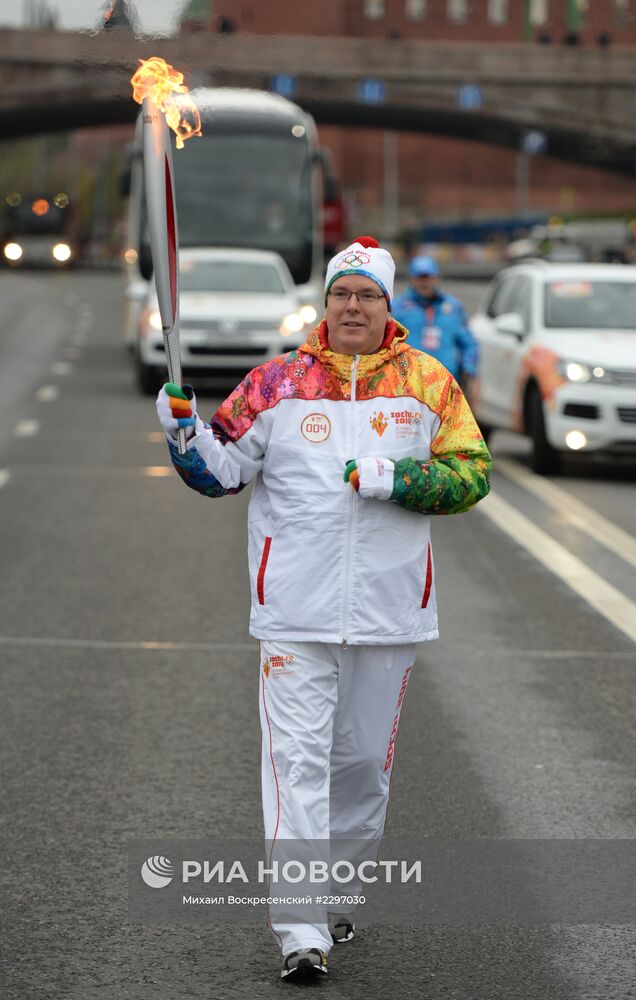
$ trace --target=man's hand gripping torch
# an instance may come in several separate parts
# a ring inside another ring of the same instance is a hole
[[[169,380],[177,386],[181,386],[181,365],[179,340],[178,235],[171,140],[169,127],[175,131],[177,149],[183,148],[185,139],[201,134],[199,112],[191,98],[187,97],[188,89],[183,83],[183,76],[158,56],[140,61],[140,66],[131,79],[134,99],[142,105],[144,178],[151,249],[159,311],[161,317]],[[178,448],[180,455],[186,452],[186,429],[181,427],[178,431]]]

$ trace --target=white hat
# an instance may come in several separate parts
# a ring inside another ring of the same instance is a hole
[[[325,283],[325,296],[335,280],[347,274],[361,275],[371,278],[381,289],[387,300],[390,310],[392,301],[395,270],[395,263],[391,255],[386,249],[380,248],[378,243],[373,237],[361,236],[356,238],[352,244],[344,250],[336,254],[330,261],[327,268]]]

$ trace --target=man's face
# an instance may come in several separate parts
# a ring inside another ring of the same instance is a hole
[[[434,275],[426,274],[422,274],[412,278],[412,284],[417,293],[426,298],[430,297],[434,294],[439,282],[439,277]]]
[[[380,347],[389,315],[388,304],[378,285],[371,279],[361,275],[345,275],[333,282],[328,294],[325,314],[328,328],[328,339],[330,348],[337,353],[352,355],[372,353]],[[334,297],[333,293],[356,292],[347,300],[339,301],[338,296]],[[357,294],[375,296],[369,301],[360,301]]]

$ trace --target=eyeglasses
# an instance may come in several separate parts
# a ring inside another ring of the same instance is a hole
[[[342,289],[337,289],[328,293],[328,296],[332,298],[336,303],[341,304],[348,303],[352,296],[356,296],[358,302],[364,305],[372,305],[379,300],[385,298],[384,294],[379,294],[369,290],[364,290],[359,293]]]

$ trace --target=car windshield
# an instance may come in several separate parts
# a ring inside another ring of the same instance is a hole
[[[251,294],[285,294],[285,289],[279,272],[273,265],[251,262],[208,260],[182,260],[180,264],[180,286],[182,291],[213,292]]]
[[[546,328],[569,329],[597,329],[602,328],[632,330],[636,329],[636,281],[592,281],[576,279],[563,279],[547,283],[545,287],[544,312],[544,324]]]

